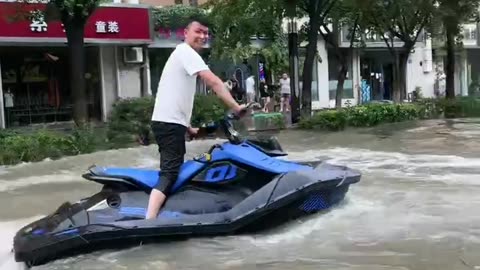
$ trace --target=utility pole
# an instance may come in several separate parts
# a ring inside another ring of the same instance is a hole
[[[288,39],[289,61],[289,70],[291,94],[291,120],[293,124],[299,121],[300,116],[299,95],[300,97],[299,84],[299,73],[298,40],[298,28],[296,18],[296,12],[297,0],[286,0],[288,23]]]

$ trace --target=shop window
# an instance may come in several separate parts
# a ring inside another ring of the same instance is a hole
[[[2,65],[2,86],[4,97],[8,102],[5,107],[5,118],[7,127],[23,126],[32,124],[67,121],[72,120],[72,100],[69,81],[69,69],[65,49],[44,51],[40,49],[25,48],[16,48],[8,51],[2,51],[0,58]],[[87,100],[86,100],[91,118],[95,118],[99,115],[100,93],[98,71],[90,69],[86,74]],[[95,62],[89,60],[86,66],[99,66],[95,57]],[[87,49],[87,55],[91,54]]]

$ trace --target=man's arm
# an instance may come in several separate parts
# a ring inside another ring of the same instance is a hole
[[[201,78],[207,85],[213,89],[213,90],[217,95],[225,104],[236,112],[240,112],[241,111],[243,107],[238,104],[231,95],[226,89],[224,84],[219,77],[217,77],[214,73],[209,70],[203,70],[198,73],[198,74]]]

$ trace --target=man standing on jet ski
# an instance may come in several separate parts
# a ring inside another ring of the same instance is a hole
[[[152,116],[152,130],[155,136],[160,154],[160,167],[161,171],[158,183],[152,190],[149,200],[146,219],[155,219],[172,186],[177,179],[181,165],[184,163],[184,156],[186,152],[185,139],[185,134],[195,135],[199,128],[191,128],[190,123],[196,89],[196,80],[198,75],[208,85],[225,104],[238,114],[244,111],[246,105],[239,105],[229,93],[221,79],[212,72],[198,53],[206,43],[208,36],[208,29],[207,24],[198,19],[191,19],[184,32],[185,38],[184,42],[178,45],[168,59],[162,73],[158,87],[155,104]]]

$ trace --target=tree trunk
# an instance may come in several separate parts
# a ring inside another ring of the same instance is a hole
[[[393,84],[392,99],[395,103],[399,103],[401,100],[401,81],[402,81],[401,77],[400,62],[400,58],[398,50],[395,50],[394,54],[393,75]]]
[[[64,23],[66,32],[68,47],[68,52],[70,64],[70,87],[73,100],[73,117],[77,126],[85,125],[88,119],[88,114],[86,98],[85,62],[84,32],[85,23],[81,21],[69,21],[71,22]]]
[[[455,74],[455,35],[454,31],[451,26],[447,24],[446,31],[446,42],[447,52],[446,75],[446,98],[451,99],[455,98],[455,86],[454,82]]]
[[[407,68],[407,64],[411,49],[407,49],[405,53],[399,55],[399,80],[400,98],[400,102],[406,99],[407,97],[407,85],[406,78]]]
[[[306,50],[306,53],[303,71],[303,88],[301,98],[302,96],[302,103],[301,114],[303,118],[311,117],[311,106],[312,102],[311,97],[313,65],[316,58],[315,57],[317,50],[317,45],[318,37],[319,33],[320,23],[319,19],[317,15],[310,15],[310,28],[307,35],[308,43]]]
[[[335,105],[338,110],[342,107],[342,100],[344,92],[344,84],[348,70],[348,66],[346,62],[347,58],[343,57],[341,57],[340,62],[339,72],[337,78],[336,99],[336,101]]]
[[[338,109],[342,108],[342,101],[344,93],[344,84],[347,77],[348,69],[349,71],[348,61],[350,61],[353,54],[353,50],[355,35],[357,29],[358,23],[358,15],[354,22],[352,28],[353,30],[351,34],[350,40],[350,44],[349,48],[347,52],[342,51],[337,41],[341,38],[338,35],[338,31],[335,31],[333,36],[335,41],[331,43],[334,47],[336,51],[336,56],[340,63],[339,68],[339,72],[337,78],[336,98],[335,107]],[[335,21],[334,25],[334,29],[340,29],[340,25],[338,21]]]

